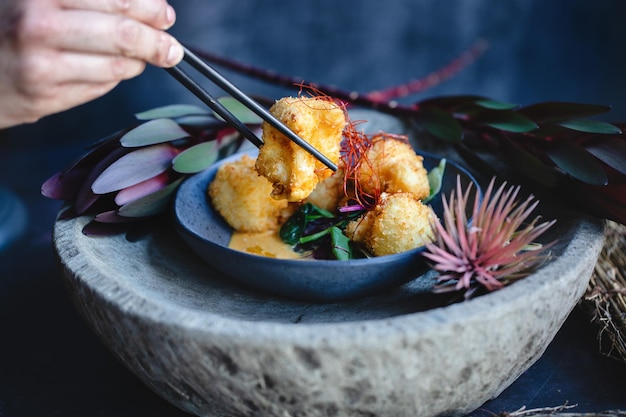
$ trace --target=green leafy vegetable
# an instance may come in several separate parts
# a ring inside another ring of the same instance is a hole
[[[336,260],[345,260],[352,259],[353,257],[350,243],[350,239],[346,236],[340,228],[335,226],[335,227],[330,228],[331,239],[332,245],[332,251],[335,256]]]
[[[442,158],[437,166],[432,169],[428,172],[428,178],[430,190],[429,196],[423,200],[423,203],[426,203],[430,201],[440,192],[442,184],[445,171],[446,163],[446,159]]]
[[[333,214],[310,203],[307,203],[300,207],[298,211],[291,216],[288,221],[284,223],[279,232],[280,237],[282,241],[288,244],[293,245],[297,244],[301,239],[308,224],[314,220],[321,218],[334,218]]]

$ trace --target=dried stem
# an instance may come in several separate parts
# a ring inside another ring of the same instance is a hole
[[[598,340],[600,344],[600,351],[607,356],[626,362],[626,226],[608,220],[606,232],[606,240],[603,250],[595,267],[585,296],[582,302],[592,313],[592,322],[597,325],[599,329]],[[608,347],[606,341],[610,342]]]
[[[452,77],[467,67],[486,51],[488,47],[488,42],[483,39],[479,39],[471,47],[445,66],[429,74],[425,77],[403,84],[382,90],[374,91],[365,94],[366,98],[375,102],[387,102],[413,94],[422,92],[438,85],[442,82]]]
[[[385,112],[392,112],[397,113],[410,112],[416,109],[412,106],[401,106],[393,99],[424,91],[437,85],[455,75],[476,60],[487,48],[487,42],[480,38],[471,47],[445,66],[423,78],[412,81],[408,83],[386,89],[363,94],[353,91],[346,91],[333,86],[324,86],[308,82],[289,76],[279,74],[242,63],[214,54],[194,48],[196,54],[211,63],[279,86],[291,87],[305,83],[328,95],[347,102]]]
[[[577,412],[563,412],[577,407],[577,405],[572,405],[564,404],[564,405],[553,407],[544,407],[531,409],[527,409],[525,406],[515,411],[509,412],[502,412],[498,414],[487,412],[493,417],[626,417],[626,410],[608,410],[596,412],[581,413]]]

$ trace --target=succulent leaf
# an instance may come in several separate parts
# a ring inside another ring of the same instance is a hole
[[[153,216],[163,212],[167,208],[171,198],[183,179],[182,177],[167,186],[155,192],[142,197],[123,206],[118,210],[119,216],[134,218],[139,218]]]
[[[68,172],[64,175],[60,172],[55,174],[43,183],[41,189],[42,195],[48,198],[60,200],[71,200],[76,197],[85,179],[88,175],[90,171],[86,168],[78,168]]]
[[[476,100],[476,104],[484,108],[494,110],[513,110],[521,107],[517,104],[499,101],[485,99],[483,100]]]
[[[77,214],[84,214],[99,198],[98,194],[94,193],[91,186],[95,179],[113,163],[130,152],[131,149],[119,147],[102,158],[91,170],[83,182],[75,200],[74,206]]]
[[[94,180],[91,186],[92,191],[96,194],[104,194],[129,187],[154,177],[160,174],[170,168],[172,159],[176,156],[178,150],[167,144],[161,144],[138,149],[128,153],[111,164]]]
[[[435,97],[423,100],[417,103],[419,109],[426,107],[435,107],[450,111],[455,109],[461,106],[472,105],[476,103],[488,99],[484,97],[476,95],[452,95],[448,96]]]
[[[190,135],[183,129],[174,120],[161,118],[163,119],[154,119],[146,122],[129,131],[119,139],[123,147],[140,147],[168,142],[184,138]]]
[[[205,170],[215,162],[218,158],[218,144],[214,141],[197,144],[191,147],[178,154],[173,160],[173,169],[179,173],[188,174],[193,174]]]
[[[225,125],[225,122],[216,118],[212,115],[187,115],[175,119],[176,123],[182,126],[192,127],[197,128],[204,128],[204,129],[220,127]]]
[[[463,131],[460,124],[458,122],[451,114],[435,107],[423,107],[417,114],[418,119],[424,129],[434,136],[451,142],[460,142],[463,136]]]
[[[500,130],[515,133],[523,133],[532,131],[538,128],[538,125],[532,120],[520,113],[509,110],[503,110],[499,111],[493,110],[488,110],[471,117],[473,122],[487,125]]]
[[[261,118],[245,106],[234,98],[229,96],[218,98],[219,102],[228,110],[240,121],[245,124],[259,124],[263,121]],[[216,115],[217,118],[222,118]]]
[[[117,193],[114,201],[119,206],[123,206],[146,195],[150,194],[166,187],[170,181],[170,177],[167,171],[154,177],[129,187],[124,188]]]
[[[574,119],[583,118],[605,113],[611,110],[610,106],[578,103],[558,102],[545,102],[523,107],[518,111],[539,124],[548,124],[559,123]]]
[[[508,162],[517,170],[530,179],[549,188],[555,187],[557,183],[557,179],[552,169],[545,165],[536,157],[511,140],[505,138],[500,142],[502,152],[505,156]]]
[[[152,109],[138,113],[134,116],[139,120],[148,120],[164,118],[170,118],[170,119],[194,115],[210,115],[210,110],[198,106],[185,104],[174,104]]]
[[[617,127],[609,123],[595,120],[583,119],[577,119],[559,123],[560,126],[565,127],[569,129],[581,132],[589,133],[604,134],[621,134],[621,130]]]
[[[546,153],[553,162],[566,173],[579,180],[592,185],[606,185],[608,181],[607,175],[602,166],[595,157],[588,153],[585,149],[570,141],[565,140],[561,140],[546,149]]]
[[[586,150],[600,160],[612,168],[624,175],[626,175],[626,141],[615,137],[608,138],[603,138],[599,140],[590,142],[583,144]]]

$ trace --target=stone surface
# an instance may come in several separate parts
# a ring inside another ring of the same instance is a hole
[[[56,222],[54,231],[56,249],[77,308],[108,347],[152,389],[182,409],[200,416],[375,416],[409,417],[465,414],[497,395],[539,358],[583,292],[603,242],[602,224],[561,209],[558,223],[545,240],[560,239],[553,250],[554,257],[535,274],[500,291],[462,303],[440,306],[437,299],[423,291],[429,275],[411,282],[391,292],[364,299],[334,304],[312,304],[258,294],[220,277],[190,251],[173,231],[165,228],[138,242],[130,243],[124,237],[88,238],[80,233],[86,218]]]

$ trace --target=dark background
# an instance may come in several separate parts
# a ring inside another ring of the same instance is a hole
[[[256,66],[315,82],[363,92],[384,88],[424,76],[448,63],[481,38],[491,46],[479,60],[453,78],[406,101],[438,95],[471,93],[522,104],[556,100],[613,105],[613,111],[604,119],[626,121],[626,57],[624,53],[626,3],[622,0],[504,0],[411,0],[383,2],[379,0],[292,2],[285,1],[171,0],[178,12],[178,22],[171,32],[188,45]],[[0,417],[60,416],[185,416],[149,391],[107,352],[76,314],[67,297],[50,242],[52,225],[60,203],[44,199],[39,193],[42,181],[80,155],[85,145],[132,122],[133,113],[171,103],[197,103],[196,99],[160,69],[150,68],[141,77],[122,83],[116,90],[99,100],[33,124],[0,132],[0,249]],[[577,308],[541,360],[485,409],[495,412],[578,403],[577,412],[626,408],[626,365],[599,356],[595,329],[588,324],[588,317]],[[244,91],[274,98],[297,93],[297,89],[278,88],[223,70]]]

